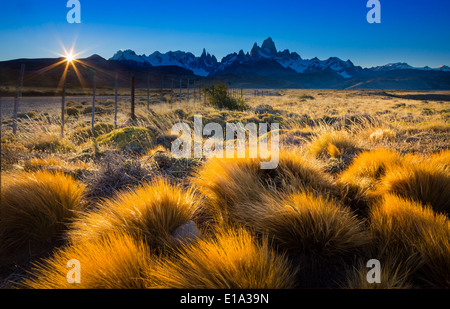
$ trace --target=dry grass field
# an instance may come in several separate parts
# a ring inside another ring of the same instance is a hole
[[[181,104],[176,99],[170,107],[170,93],[166,90],[161,104],[159,90],[151,91],[149,111],[145,94],[140,92],[136,102],[136,121],[130,121],[130,99],[123,94],[119,99],[117,128],[114,127],[114,99],[101,97],[96,103],[95,131],[91,131],[91,99],[71,97],[67,100],[64,137],[61,137],[61,114],[58,100],[42,109],[30,99],[19,110],[16,137],[12,133],[11,105],[2,100],[1,140],[0,288],[266,288],[280,289],[299,288],[450,288],[450,92],[425,92],[369,90],[274,90],[267,96],[254,96],[254,90],[245,90],[243,99],[249,108],[241,110],[219,109],[193,100],[193,92],[188,105],[185,92]],[[280,162],[275,170],[260,170],[257,159],[175,158],[169,149],[177,136],[170,135],[172,126],[181,121],[193,126],[193,115],[202,115],[204,123],[279,123],[280,143]],[[82,283],[69,283],[66,278],[69,259],[78,259],[82,266]],[[366,262],[377,258],[381,264],[381,283],[368,283]]]

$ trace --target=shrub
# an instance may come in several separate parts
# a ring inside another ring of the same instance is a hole
[[[284,256],[271,250],[266,239],[258,242],[249,232],[242,229],[221,231],[216,237],[184,246],[177,255],[171,258],[159,261],[154,269],[149,269],[147,276],[149,286],[159,288],[194,289],[278,289],[295,288],[295,271]]]
[[[450,264],[448,258],[450,254],[450,222],[445,215],[434,213],[432,209],[419,203],[390,194],[386,194],[379,205],[373,208],[370,214],[369,225],[371,234],[373,257],[383,261],[391,261],[395,258],[404,262],[403,268],[411,272],[411,280],[424,282],[435,287],[450,287]]]
[[[211,105],[217,108],[221,109],[238,110],[242,111],[248,109],[247,104],[241,99],[236,99],[228,95],[228,86],[224,83],[219,83],[211,88],[208,93],[210,102]]]
[[[144,243],[138,241],[133,237],[124,233],[112,233],[103,238],[87,240],[74,245],[59,249],[49,258],[38,264],[34,264],[29,276],[19,285],[25,288],[38,289],[142,289],[146,287],[143,275],[144,271],[151,266],[151,258],[150,251]],[[75,258],[80,262],[81,270],[81,283],[69,283],[66,277],[69,270],[67,266],[68,261]]]
[[[176,244],[172,234],[177,228],[191,220],[197,204],[195,194],[190,190],[186,190],[168,184],[165,180],[159,179],[152,183],[135,189],[118,193],[114,198],[105,200],[99,207],[91,211],[73,223],[69,238],[76,243],[95,238],[100,238],[112,232],[123,231],[138,239],[143,239],[149,244],[150,248],[159,251]]]
[[[100,135],[97,139],[98,143],[101,144],[113,145],[117,147],[120,151],[127,151],[132,152],[145,153],[149,149],[153,148],[155,141],[155,137],[154,133],[150,130],[145,128],[139,127],[125,127],[123,128],[116,129],[106,134]]]
[[[11,253],[17,251],[22,254],[28,254],[29,250],[38,253],[50,243],[61,239],[69,224],[83,209],[81,202],[84,186],[76,182],[72,177],[56,172],[39,171],[34,173],[23,173],[18,175],[2,176],[2,184],[0,208],[0,256],[6,257]]]

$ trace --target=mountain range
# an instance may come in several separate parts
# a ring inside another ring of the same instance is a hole
[[[98,86],[110,87],[114,85],[114,75],[118,73],[120,86],[129,86],[131,74],[136,77],[137,87],[171,87],[173,82],[176,88],[182,80],[183,86],[189,80],[208,84],[212,81],[224,81],[232,87],[247,88],[285,88],[372,89],[432,90],[450,90],[450,68],[446,65],[436,68],[425,67],[419,68],[413,67],[406,63],[393,63],[370,68],[364,68],[354,65],[351,60],[343,60],[334,56],[324,60],[316,58],[304,59],[297,53],[288,50],[278,51],[273,40],[269,37],[259,46],[256,42],[249,52],[239,51],[223,57],[220,61],[204,49],[200,56],[196,56],[192,53],[183,51],[171,51],[164,53],[156,51],[148,55],[139,55],[131,50],[119,50],[108,60],[98,55],[94,55],[79,60],[77,66],[78,74],[70,69],[67,78],[69,85],[82,85],[78,76],[83,76],[84,86],[91,85],[93,78],[93,68],[97,72],[96,81]],[[59,83],[65,67],[55,65],[64,58],[46,58],[44,59],[18,59],[0,62],[0,84],[6,86],[17,86],[21,64],[26,64],[25,85],[36,87],[53,87]]]
[[[344,78],[351,78],[363,72],[363,68],[354,65],[350,60],[344,61],[336,57],[331,57],[325,60],[319,60],[317,57],[312,59],[303,59],[297,52],[291,52],[287,49],[283,51],[278,51],[273,40],[270,37],[264,41],[260,47],[255,42],[250,52],[244,53],[243,49],[237,53],[233,53],[226,56],[219,62],[214,55],[210,55],[204,48],[200,57],[196,57],[191,52],[175,51],[170,51],[164,54],[157,51],[148,56],[144,55],[137,55],[134,51],[130,50],[118,51],[110,60],[149,66],[156,66],[175,65],[192,71],[196,75],[206,77],[213,77],[231,74],[252,74],[256,75],[281,74],[318,73],[329,72],[334,72]],[[366,69],[366,70],[376,72],[399,70],[420,70],[431,71],[450,72],[450,67],[444,65],[438,68],[422,67],[424,68],[416,68],[411,66],[406,63],[394,63],[381,66]]]

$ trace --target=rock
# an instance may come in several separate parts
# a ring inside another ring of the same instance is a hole
[[[195,222],[191,220],[177,228],[173,233],[172,235],[178,243],[186,243],[201,237],[201,234]]]

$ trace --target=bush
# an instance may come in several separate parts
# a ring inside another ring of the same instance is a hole
[[[236,110],[243,111],[248,109],[247,104],[241,99],[236,99],[228,95],[228,86],[224,83],[219,83],[211,88],[208,93],[210,102],[211,105],[217,108],[222,109]]]
[[[97,208],[73,223],[72,228],[69,233],[71,241],[78,243],[89,239],[100,238],[113,232],[125,232],[137,239],[145,240],[151,249],[158,251],[164,250],[164,248],[174,246],[177,242],[171,235],[177,228],[191,220],[197,204],[196,199],[192,191],[173,186],[160,179],[150,184],[131,190],[118,193],[114,198],[106,200]]]
[[[38,264],[35,264],[30,273],[31,276],[25,279],[20,285],[21,287],[35,289],[144,289],[146,286],[143,276],[144,271],[151,267],[151,255],[149,250],[145,244],[137,240],[133,237],[124,233],[111,233],[103,238],[87,240],[74,245],[59,249],[49,258]],[[81,270],[81,282],[70,284],[66,278],[67,274],[70,269],[67,266],[68,261],[75,258],[80,262]]]
[[[154,133],[150,130],[146,128],[138,127],[126,127],[122,128],[116,129],[106,134],[101,135],[96,139],[99,144],[113,145],[117,147],[121,151],[135,152],[144,154],[147,150],[152,148],[155,143],[155,137]]]
[[[4,259],[16,251],[25,256],[31,252],[36,254],[53,242],[61,239],[69,224],[83,209],[81,202],[84,186],[76,182],[72,177],[56,172],[39,171],[34,173],[23,173],[18,175],[2,176],[2,185],[0,206],[0,256]]]
[[[242,229],[221,231],[213,238],[199,241],[195,243],[184,246],[176,256],[159,261],[154,269],[149,269],[146,276],[149,286],[156,288],[194,289],[286,289],[295,287],[295,271],[284,256],[275,252],[269,247],[267,239],[259,241],[253,238],[249,232]]]

